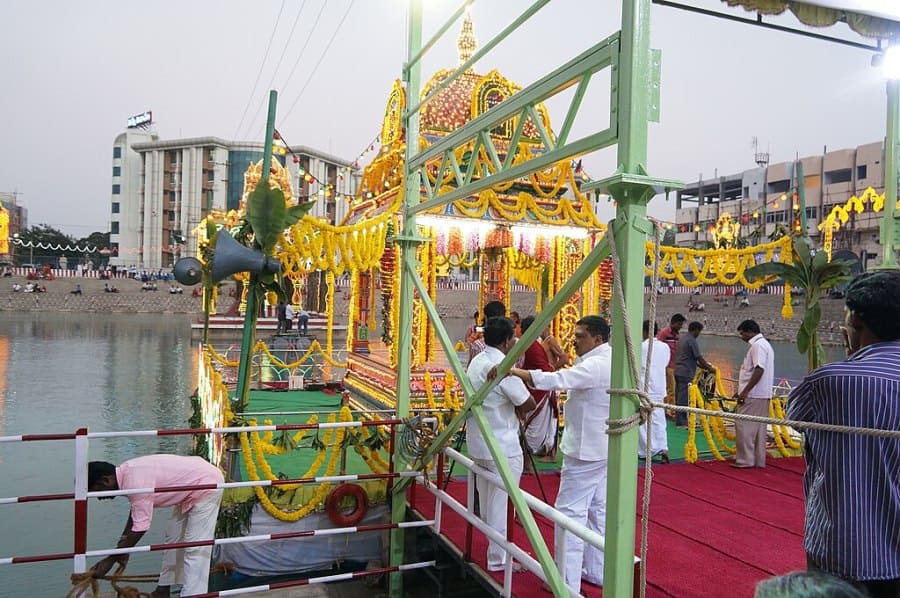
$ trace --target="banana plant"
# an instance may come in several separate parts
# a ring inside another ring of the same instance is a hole
[[[825,364],[825,353],[820,340],[818,329],[821,319],[821,307],[819,302],[823,292],[851,279],[850,268],[854,262],[847,260],[837,260],[829,261],[826,252],[822,251],[813,254],[807,236],[794,236],[792,243],[792,263],[768,262],[749,268],[745,273],[749,280],[774,276],[793,286],[804,290],[805,310],[803,320],[797,333],[796,344],[799,353],[807,355],[809,372]]]
[[[246,218],[236,239],[268,256],[272,255],[282,233],[297,222],[310,211],[314,202],[304,202],[290,206],[286,204],[284,193],[278,188],[272,188],[264,184],[260,184],[249,194],[246,205]],[[253,289],[261,295],[268,291],[277,294],[279,301],[285,298],[281,271],[277,273],[262,273],[257,276],[258,285],[257,289]]]

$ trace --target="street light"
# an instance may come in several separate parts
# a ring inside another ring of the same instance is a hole
[[[25,246],[25,242],[21,238],[19,233],[14,233],[13,238],[14,243],[20,246]],[[32,267],[34,266],[33,255],[33,250],[34,246],[32,241],[28,246],[29,248],[29,263]]]

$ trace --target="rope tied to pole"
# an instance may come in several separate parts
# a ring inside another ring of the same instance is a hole
[[[652,484],[652,411],[661,405],[650,400],[649,392],[650,366],[654,344],[651,340],[648,345],[642,389],[632,388],[608,389],[607,393],[611,396],[636,396],[638,400],[637,412],[625,418],[609,418],[606,422],[608,427],[606,431],[607,435],[622,434],[649,421],[646,437],[644,489],[642,497],[640,559],[640,598],[646,597],[646,564],[648,549],[650,496]],[[614,226],[610,225],[607,230],[611,257],[613,264],[613,288],[621,308],[627,357],[633,380],[640,381],[637,361],[621,277],[621,263],[615,242]],[[659,268],[654,268],[652,277],[649,319],[652,333],[652,326],[655,319],[657,297],[655,291],[659,282]],[[652,221],[654,236],[654,256],[659,264],[660,238],[658,222]]]
[[[124,575],[125,565],[119,562],[114,573],[99,577],[94,577],[94,567],[83,573],[73,573],[70,577],[73,586],[67,594],[65,598],[73,598],[84,595],[90,591],[91,595],[95,597],[100,596],[100,580],[109,581],[115,593],[116,598],[151,598],[151,593],[142,591],[131,585],[120,585],[120,583],[158,583],[159,576],[155,574],[131,575]]]

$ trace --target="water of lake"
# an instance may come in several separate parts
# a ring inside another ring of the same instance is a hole
[[[94,432],[185,427],[190,407],[188,398],[195,385],[197,366],[196,344],[190,340],[190,316],[152,315],[17,313],[4,312],[0,320],[0,436],[42,433],[70,433],[83,426]],[[74,443],[66,441],[0,444],[0,497],[72,492]],[[71,551],[73,543],[72,505],[68,501],[0,505],[0,558]],[[13,596],[63,596],[69,589],[70,560],[45,563],[2,565],[3,590]],[[187,453],[190,441],[184,437],[97,439],[90,444],[90,459],[117,463],[140,455],[160,452]],[[89,503],[89,550],[112,546],[121,532],[128,513],[128,501],[121,499]],[[707,359],[732,377],[748,346],[736,337],[725,338],[702,335],[699,341]],[[773,343],[777,357],[776,378],[800,379],[805,371],[805,360],[790,343]],[[161,559],[158,553],[133,555],[128,573],[156,573]],[[446,321],[452,339],[461,338],[469,322],[466,318]],[[141,543],[162,541],[162,525],[158,521]],[[829,348],[830,359],[840,358],[840,349]]]

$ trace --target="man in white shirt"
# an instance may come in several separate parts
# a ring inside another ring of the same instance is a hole
[[[652,345],[651,361],[649,368],[649,384],[647,390],[651,400],[655,402],[664,402],[667,389],[666,385],[667,375],[666,369],[669,362],[670,350],[667,344],[656,339],[657,328],[654,324],[653,337],[650,336],[650,320],[643,320],[643,332],[642,353],[640,365],[641,369],[639,387],[643,389],[647,367],[647,357],[651,341]],[[645,424],[639,428],[639,438],[638,453],[640,458],[645,458],[647,444],[648,428],[650,428],[652,457],[660,454],[663,463],[669,463],[665,409],[656,408],[651,411],[651,421]]]
[[[508,376],[492,389],[482,403],[483,412],[499,444],[501,452],[506,456],[516,482],[520,479],[523,469],[523,455],[519,438],[519,420],[529,411],[535,408],[534,400],[522,380]],[[467,374],[476,391],[486,383],[490,371],[501,361],[515,342],[513,322],[506,317],[492,317],[485,322],[483,336],[486,347],[474,357],[468,366]],[[476,486],[479,497],[480,514],[487,524],[505,536],[507,529],[507,508],[508,498],[506,491],[477,477]],[[480,466],[496,473],[498,469],[492,457],[474,416],[469,415],[466,426],[467,446],[470,457]],[[500,546],[490,541],[487,552],[487,567],[489,571],[502,571],[506,563],[507,553]]]
[[[733,396],[738,403],[737,413],[768,417],[770,400],[774,383],[774,351],[769,342],[764,338],[756,321],[750,319],[742,321],[737,329],[740,337],[750,345],[741,367],[739,375],[738,392]],[[765,467],[767,453],[766,448],[767,439],[766,424],[739,420],[735,420],[736,446],[736,458],[732,466],[739,468]]]
[[[610,327],[601,316],[586,316],[576,323],[574,341],[577,357],[572,367],[554,372],[511,368],[510,374],[523,380],[528,385],[539,390],[567,390],[568,397],[565,406],[565,427],[560,448],[564,455],[560,486],[555,506],[560,512],[601,535],[605,533],[605,516],[608,449],[608,438],[605,432],[610,403],[608,393],[611,374],[611,349],[608,343]],[[580,588],[582,577],[589,583],[598,586],[603,584],[603,552],[591,546],[585,547],[583,540],[568,533],[566,540],[566,559],[565,582],[570,587]]]

